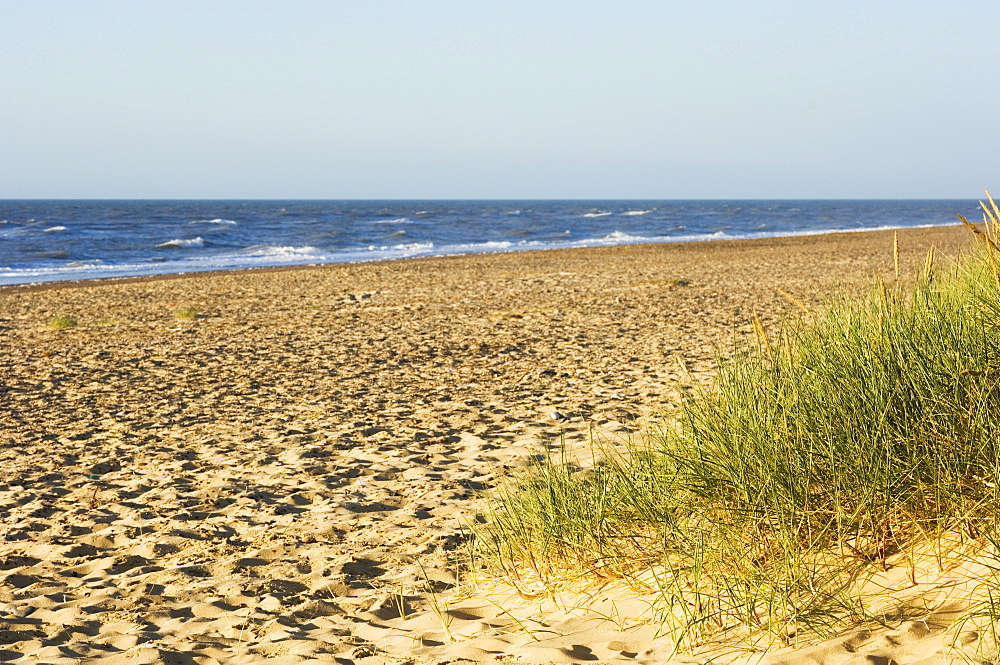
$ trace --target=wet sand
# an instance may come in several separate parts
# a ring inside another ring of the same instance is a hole
[[[545,442],[638,436],[673,397],[681,360],[696,376],[710,374],[715,354],[749,332],[753,311],[770,325],[792,306],[779,290],[810,303],[837,293],[860,294],[878,275],[893,279],[892,231],[776,239],[515,253],[0,288],[0,661],[19,663],[341,663],[454,662],[509,657],[527,662],[660,661],[678,657],[653,639],[636,608],[631,643],[611,638],[625,628],[602,626],[588,638],[561,639],[579,627],[579,615],[535,607],[545,639],[503,628],[505,613],[471,597],[452,561],[468,523],[482,507],[480,494]],[[913,275],[931,246],[947,256],[970,242],[961,228],[900,231],[902,274]],[[77,326],[58,330],[48,324],[56,316],[73,317]],[[196,319],[178,318],[181,308],[194,308]],[[893,656],[900,665],[920,659]]]

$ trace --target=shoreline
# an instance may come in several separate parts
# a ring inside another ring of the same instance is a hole
[[[867,229],[827,231],[807,231],[785,235],[771,235],[749,238],[730,238],[674,241],[670,240],[560,248],[559,247],[497,250],[456,254],[426,255],[386,259],[264,266],[198,270],[174,273],[161,273],[53,280],[7,284],[0,284],[0,294],[13,291],[27,291],[60,288],[74,288],[94,286],[106,283],[124,284],[163,280],[191,278],[236,273],[257,273],[319,269],[336,266],[375,264],[392,264],[412,261],[454,259],[470,257],[528,253],[563,252],[584,252],[625,247],[637,247],[649,245],[694,246],[704,244],[725,247],[732,243],[751,243],[846,235],[917,231],[935,229],[961,228],[960,224],[948,223],[910,227],[883,227]]]
[[[585,466],[590,437],[609,442],[642,435],[671,404],[682,364],[698,378],[712,375],[715,353],[748,334],[755,313],[770,327],[794,308],[776,289],[813,304],[837,293],[855,296],[893,272],[893,230],[876,232],[518,252],[136,278],[0,289],[0,410],[9,422],[0,433],[0,561],[0,610],[5,615],[0,657],[12,663],[159,662],[230,663],[433,663],[519,658],[524,662],[631,662],[632,645],[641,641],[644,662],[676,662],[678,657],[625,598],[616,611],[637,613],[619,624],[510,594],[502,608],[475,603],[453,562],[466,526],[483,507],[480,497],[546,445],[566,444]],[[919,270],[931,245],[944,257],[972,244],[968,232],[951,226],[899,231],[901,275]],[[529,640],[503,617],[527,611],[546,638]],[[47,324],[58,315],[74,316],[78,325],[57,331]],[[196,319],[180,319],[173,313],[184,306],[196,310]]]

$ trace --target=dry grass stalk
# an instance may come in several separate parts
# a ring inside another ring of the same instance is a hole
[[[900,273],[899,260],[899,247],[898,232],[894,230],[893,245],[893,256],[894,270],[895,278],[898,283],[899,280]]]
[[[970,231],[972,231],[976,237],[986,244],[989,248],[995,252],[1000,252],[1000,248],[981,230],[961,215],[956,215]]]
[[[935,259],[935,248],[932,246],[929,250],[925,261],[924,272],[924,276],[925,280],[931,280],[933,272]]]
[[[992,222],[994,226],[994,231],[996,231],[996,227],[1000,224],[1000,208],[997,204],[988,190],[986,190],[987,198],[991,206],[992,212],[986,209],[986,207],[981,200],[979,205],[983,208],[986,215]]]
[[[990,250],[987,254],[987,260],[996,283],[1000,286],[1000,272],[996,264],[996,254],[1000,252],[1000,247],[989,238],[987,234],[983,232],[961,215],[957,215],[964,225],[972,231],[978,239],[984,242]],[[986,227],[989,228],[988,222]]]
[[[686,363],[680,355],[675,355],[680,372],[680,376],[682,377],[684,383],[691,385],[695,381],[688,368]]]
[[[754,334],[758,345],[765,353],[769,361],[773,363],[774,359],[773,351],[762,322],[758,314],[754,312],[752,321],[753,321]]]
[[[810,308],[801,300],[779,288],[775,290],[787,300],[801,310],[804,314],[810,314],[811,312]]]

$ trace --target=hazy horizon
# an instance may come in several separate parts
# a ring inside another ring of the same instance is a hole
[[[1000,49],[992,29],[1000,20],[1000,5],[980,1],[949,4],[849,1],[835,5],[741,0],[713,3],[642,0],[615,4],[594,0],[486,3],[388,0],[376,3],[309,0],[288,3],[224,0],[215,3],[41,0],[31,3],[5,2],[0,34],[0,59],[5,75],[5,102],[0,108],[0,199],[197,200],[828,200],[980,198],[984,187],[1000,186],[998,137],[989,131],[999,92],[991,84]]]
[[[325,201],[344,202],[474,202],[554,202],[563,201],[586,202],[682,202],[773,201],[777,202],[804,201],[820,202],[825,201],[972,201],[985,198],[985,196],[945,197],[827,197],[807,198],[795,197],[731,198],[727,197],[705,198],[622,198],[618,197],[588,198],[399,198],[392,197],[374,198],[289,198],[285,197],[271,198],[249,197],[236,198],[226,197],[188,197],[184,198],[168,197],[124,197],[94,198],[40,197],[2,198],[0,201],[142,201],[160,202],[183,201],[224,202],[244,201],[275,202],[285,201],[304,202],[321,202]]]

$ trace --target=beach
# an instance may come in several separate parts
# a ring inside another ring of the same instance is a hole
[[[769,327],[834,295],[858,296],[876,280],[894,281],[893,230],[816,236],[536,251],[38,285],[0,288],[0,661],[19,663],[343,663],[459,662],[509,658],[525,662],[683,662],[626,599],[615,621],[510,595],[510,606],[477,597],[476,587],[502,589],[502,580],[469,580],[455,564],[456,555],[490,488],[546,445],[564,444],[586,458],[591,442],[643,437],[675,402],[677,381],[710,377],[716,356],[750,335],[755,313]],[[929,248],[946,257],[968,246],[971,236],[958,226],[899,230],[899,274],[906,280],[922,267]],[[937,633],[917,631],[899,638],[850,648],[857,661],[906,665],[938,657]],[[531,615],[534,628],[520,631],[512,618]]]

